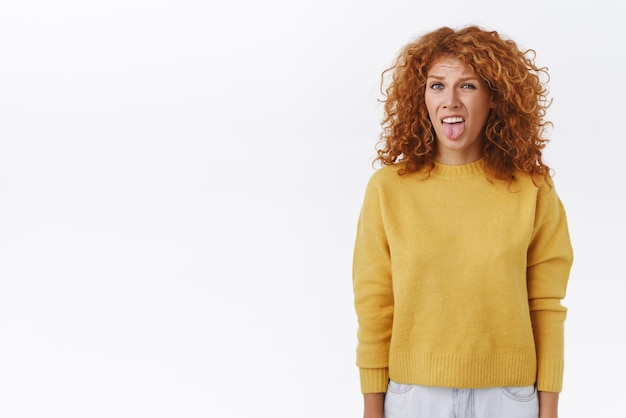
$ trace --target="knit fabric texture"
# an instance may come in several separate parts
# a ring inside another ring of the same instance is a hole
[[[539,391],[561,392],[564,364],[564,323],[567,309],[562,305],[573,257],[565,211],[551,180],[535,179],[536,186],[528,175],[519,172],[511,183],[487,178],[482,160],[467,165],[451,166],[437,163],[429,175],[424,171],[401,176],[396,173],[402,164],[387,166],[376,171],[368,183],[358,223],[353,263],[354,302],[358,319],[357,363],[363,393],[386,392],[389,378],[401,383],[463,388],[536,385]]]

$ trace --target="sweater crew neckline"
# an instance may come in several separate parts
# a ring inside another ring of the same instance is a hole
[[[437,162],[434,162],[434,168],[431,173],[432,176],[454,178],[471,177],[479,175],[484,175],[484,161],[481,159],[471,163],[460,165],[450,165]]]

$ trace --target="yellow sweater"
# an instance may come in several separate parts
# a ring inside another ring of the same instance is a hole
[[[573,257],[564,209],[554,187],[542,181],[536,187],[527,174],[518,174],[512,184],[486,178],[482,161],[454,167],[437,163],[429,178],[422,172],[403,176],[396,174],[400,164],[383,168],[374,173],[368,184],[358,224],[353,267],[354,301],[358,319],[357,365],[360,369],[362,393],[386,392],[388,380],[421,385],[466,388],[537,385],[539,391],[561,392],[563,376],[563,327],[567,309],[562,306]]]

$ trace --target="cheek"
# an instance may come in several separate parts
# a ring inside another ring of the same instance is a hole
[[[432,126],[437,125],[433,122],[437,120],[437,114],[435,110],[431,111],[430,107],[429,109],[428,107],[428,118]]]
[[[480,118],[485,120],[487,119],[492,107],[491,105],[491,101],[489,100],[485,100],[477,104],[475,108],[475,115]]]
[[[425,100],[426,108],[430,117],[433,118],[436,116],[437,107],[435,103],[431,100]]]

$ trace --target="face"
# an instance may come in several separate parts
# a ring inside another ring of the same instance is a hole
[[[437,149],[435,160],[443,164],[456,165],[468,164],[481,158],[484,127],[491,108],[493,107],[493,99],[485,81],[457,58],[446,56],[436,60],[428,70],[425,94],[425,100],[430,119],[436,133]]]

